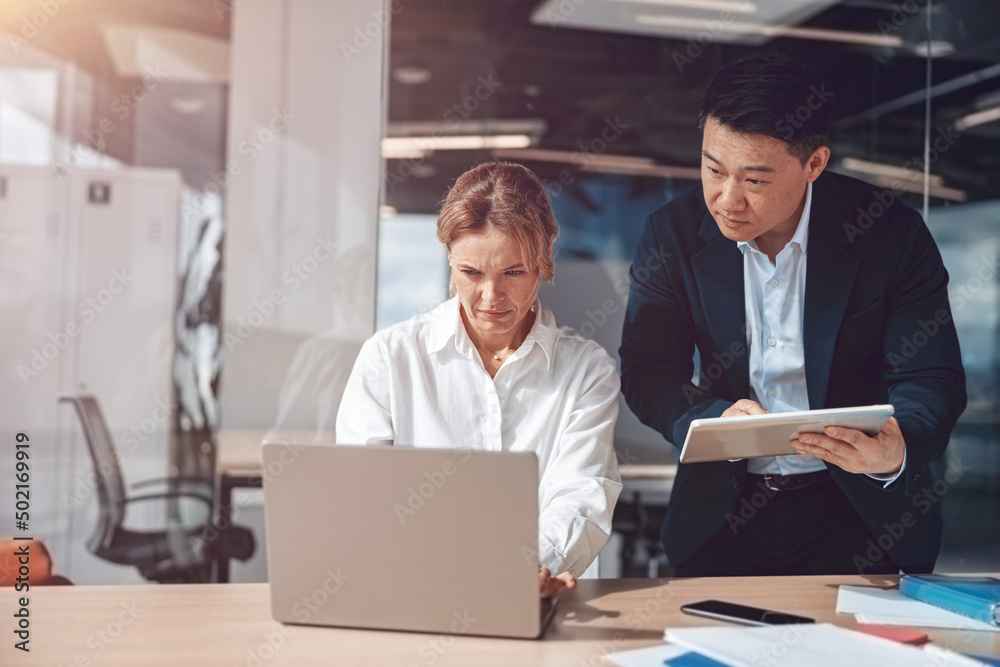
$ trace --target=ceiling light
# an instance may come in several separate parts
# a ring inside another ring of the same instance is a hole
[[[912,44],[911,47],[914,53],[919,56],[928,56],[932,58],[946,57],[952,55],[956,52],[956,47],[951,42],[942,40],[933,40],[929,42],[925,41]]]
[[[955,123],[954,128],[958,131],[964,131],[972,127],[992,122],[1000,119],[1000,106],[990,108],[971,113],[961,118]]]
[[[495,156],[505,158],[576,164],[585,164],[597,163],[610,165],[631,166],[644,166],[653,165],[654,161],[650,158],[620,155],[582,153],[578,151],[569,151],[545,149],[529,148],[527,149],[507,149],[494,151]]]
[[[381,146],[383,154],[404,150],[429,152],[439,150],[472,150],[514,148],[522,148],[530,146],[533,140],[527,135],[517,134],[513,135],[456,135],[434,136],[388,137],[382,139]]]
[[[521,150],[494,150],[494,156],[501,159],[526,160],[572,164],[579,167],[581,171],[625,174],[696,180],[700,180],[702,170],[698,167],[691,167],[656,164],[651,158],[622,155],[580,153],[579,151],[563,151],[543,149],[525,149]],[[582,161],[580,156],[585,156]]]
[[[906,181],[916,181],[922,184],[924,179],[924,172],[882,163],[867,161],[852,157],[846,157],[841,162],[841,167],[846,170],[864,174]],[[943,178],[939,175],[930,174],[929,179],[930,184],[934,186],[943,186]]]
[[[390,147],[388,148],[383,145],[381,149],[381,156],[385,159],[414,160],[421,160],[428,155],[428,151],[421,150],[410,148],[396,148]]]
[[[944,4],[936,2],[920,9],[914,13],[901,26],[899,34],[903,41],[916,56],[934,58],[952,55],[957,51],[956,46],[967,42],[967,31],[963,20]]]
[[[432,77],[431,71],[426,68],[417,66],[400,66],[393,69],[393,76],[396,81],[405,85],[420,85],[429,81]]]
[[[431,163],[422,163],[415,166],[413,170],[413,177],[424,179],[430,178],[436,175],[437,170]]]
[[[715,11],[753,14],[758,11],[757,4],[748,0],[612,0],[620,2],[628,2],[694,9],[708,11]]]
[[[475,119],[469,118],[462,120],[460,127],[463,135],[493,135],[524,134],[534,137],[539,137],[545,132],[546,122],[540,119]],[[412,137],[429,135],[458,134],[455,127],[450,128],[447,122],[437,121],[395,121],[389,122],[385,133],[386,137]]]
[[[876,176],[873,180],[874,184],[880,187],[895,191],[904,191],[919,194],[923,194],[924,190],[922,183],[914,181],[895,179],[890,177]],[[937,186],[931,185],[927,191],[930,196],[951,201],[963,202],[967,200],[967,194],[965,191],[943,186]]]
[[[863,160],[856,158],[848,157],[841,160],[841,168],[850,171],[870,175],[873,184],[896,192],[901,191],[923,194],[924,190],[924,172],[891,165]],[[929,174],[927,179],[928,185],[927,191],[932,197],[960,202],[967,201],[967,192],[945,186],[943,178],[939,175]]]
[[[787,37],[867,45],[872,46],[895,48],[902,46],[903,40],[897,36],[866,32],[845,31],[761,23],[742,23],[735,22],[725,25],[719,33],[759,35],[770,37]],[[705,30],[705,19],[699,18],[641,14],[634,17],[637,24],[654,27],[669,27],[692,30]]]
[[[192,96],[175,96],[170,101],[170,107],[176,112],[181,114],[190,115],[196,114],[202,112],[206,105],[204,98]]]

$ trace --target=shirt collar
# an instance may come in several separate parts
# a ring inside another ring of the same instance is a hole
[[[788,245],[797,245],[803,253],[806,253],[808,240],[808,229],[810,218],[813,183],[808,183],[804,207],[795,232]],[[748,246],[755,251],[760,252],[754,240],[737,242],[737,246],[744,255]]]
[[[460,323],[459,306],[459,298],[455,296],[435,308],[431,313],[431,319],[427,341],[427,352],[431,354],[439,352],[456,337]]]
[[[551,370],[553,366],[554,350],[559,331],[553,314],[549,309],[542,307],[537,297],[532,307],[537,315],[525,342],[519,350],[523,349],[526,355],[530,350],[530,343],[534,343],[542,350],[546,357],[547,368]]]
[[[451,343],[462,354],[476,353],[475,347],[466,331],[460,315],[460,302],[457,295],[433,310],[426,350],[430,354],[439,353]],[[558,331],[554,316],[550,310],[541,306],[537,297],[532,307],[536,314],[535,321],[524,342],[512,357],[519,358],[527,355],[536,343],[546,356],[547,368],[551,370]]]

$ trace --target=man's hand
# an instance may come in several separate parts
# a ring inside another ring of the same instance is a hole
[[[730,417],[754,415],[765,414],[770,414],[757,403],[749,399],[740,399],[722,413],[721,418]],[[729,459],[730,463],[740,461],[743,459]]]
[[[539,573],[539,589],[542,597],[548,597],[554,594],[563,588],[571,589],[576,586],[576,579],[568,572],[564,572],[558,575],[552,576],[548,567],[542,567]]]
[[[841,427],[827,427],[824,434],[801,434],[798,440],[791,441],[791,445],[801,454],[818,457],[848,472],[860,474],[893,474],[899,471],[904,460],[905,444],[897,420],[891,416],[885,426],[872,438],[857,430]]]
[[[749,399],[740,399],[722,413],[721,418],[729,417],[755,415],[768,414],[768,411],[764,410],[758,403]]]

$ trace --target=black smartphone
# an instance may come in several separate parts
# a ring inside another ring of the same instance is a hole
[[[688,614],[754,626],[760,626],[786,624],[815,623],[815,619],[796,615],[716,600],[707,600],[689,604],[681,606],[681,611]]]

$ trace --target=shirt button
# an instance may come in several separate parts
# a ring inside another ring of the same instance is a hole
[[[767,339],[767,344],[772,347],[776,346],[776,342],[775,338],[771,337]]]
[[[771,279],[769,282],[770,286],[774,287],[777,286],[778,282],[776,279]]]
[[[776,390],[772,388],[768,391],[769,396],[774,397],[776,394]]]

